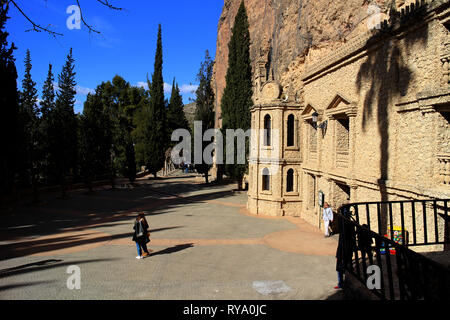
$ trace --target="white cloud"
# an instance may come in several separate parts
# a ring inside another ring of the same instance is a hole
[[[90,88],[85,87],[77,85],[75,89],[76,90],[76,94],[82,95],[93,94],[95,93],[95,90]],[[54,82],[53,85],[54,90],[59,91],[60,88],[59,87],[57,82]]]
[[[150,89],[148,87],[148,83],[146,82],[138,82],[136,86],[143,88],[146,90]]]
[[[169,94],[171,93],[172,89],[172,85],[168,84],[169,83],[164,83],[164,93]]]
[[[189,94],[196,91],[198,87],[198,85],[187,84],[183,84],[180,88],[180,93],[185,94]]]
[[[90,93],[90,94],[94,94],[95,92],[95,90],[90,88],[84,87],[78,85],[77,84],[76,89],[77,94],[84,95],[86,95]]]
[[[164,93],[169,94],[171,93],[172,87],[170,84],[166,83],[164,83]],[[137,83],[137,86],[140,87],[144,88],[145,90],[149,90],[148,85],[148,84],[149,83],[140,81],[140,82]]]
[[[195,93],[196,89],[197,91],[198,85],[187,84],[183,84],[180,88],[180,93],[183,94],[191,94],[193,90]],[[172,89],[172,85],[168,84],[169,83],[164,83],[164,93],[167,94],[171,94]],[[141,82],[137,82],[137,86],[145,89],[148,90],[148,84],[149,83],[140,81]]]

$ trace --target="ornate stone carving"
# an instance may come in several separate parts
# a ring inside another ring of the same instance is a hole
[[[281,94],[281,89],[279,84],[275,82],[270,81],[270,82],[265,83],[262,88],[260,96],[260,101],[263,103],[267,103],[272,102],[275,100],[279,99]]]
[[[441,58],[442,67],[443,79],[443,84],[447,86],[450,84],[450,40],[449,40],[444,43],[443,50]]]
[[[450,154],[441,154],[437,156],[437,173],[438,183],[446,185],[450,185]]]

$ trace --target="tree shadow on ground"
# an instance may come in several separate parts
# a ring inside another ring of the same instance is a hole
[[[143,212],[148,216],[170,214],[170,209],[190,204],[231,196],[232,192],[228,190],[214,190],[206,186],[199,185],[190,181],[183,182],[171,182],[169,187],[164,183],[158,186],[138,188],[139,192],[130,191],[122,192],[114,192],[114,196],[107,201],[97,201],[94,207],[90,201],[85,204],[87,208],[83,208],[83,195],[69,201],[53,200],[53,208],[48,212],[39,208],[27,208],[26,212],[18,213],[14,212],[7,217],[0,217],[2,228],[0,239],[8,243],[0,246],[0,261],[12,258],[72,248],[85,245],[94,245],[98,243],[129,237],[131,242],[133,222],[138,212]],[[95,237],[95,229],[118,226],[116,225],[130,223],[130,232],[110,235],[99,234]],[[120,202],[120,210],[114,209],[118,201],[114,200],[117,195],[127,196],[130,200],[146,195],[157,195],[162,195],[166,198],[148,200],[136,202],[130,201],[126,203]],[[155,232],[183,227],[182,225],[149,230]],[[41,236],[51,236],[47,238],[34,240],[30,237],[39,237]],[[76,204],[80,209],[74,211],[70,204]],[[203,192],[199,194],[185,195],[189,192]],[[106,210],[101,206],[108,206],[111,210]],[[71,232],[81,232],[79,234],[67,234]],[[97,207],[101,212],[96,212]]]
[[[160,181],[161,180],[166,181],[174,180],[185,179],[192,178],[196,178],[199,176],[195,175],[181,175],[177,176],[171,176],[161,177]],[[150,178],[149,180],[151,180]]]
[[[69,249],[75,247],[82,246],[104,242],[106,243],[117,239],[128,238],[130,239],[130,244],[132,244],[132,232],[103,236],[101,233],[99,237],[85,239],[84,237],[89,236],[96,235],[96,233],[91,233],[87,232],[87,233],[76,235],[61,236],[47,239],[24,241],[0,246],[1,257],[0,261],[8,259],[15,258],[37,254],[43,254],[47,252]],[[179,228],[179,225],[175,227],[169,227],[153,229],[152,228],[151,233],[155,233],[161,231]],[[2,275],[0,270],[0,279]]]
[[[36,282],[31,282],[17,283],[8,285],[0,286],[0,292],[12,289],[20,288],[25,287],[40,285],[45,284],[53,283],[56,281],[38,281]]]
[[[36,262],[17,266],[0,270],[0,279],[3,278],[24,274],[32,272],[37,272],[59,267],[62,267],[72,265],[81,265],[89,263],[106,262],[110,262],[118,259],[99,259],[85,260],[71,261],[63,262],[63,260],[57,259],[50,259]]]

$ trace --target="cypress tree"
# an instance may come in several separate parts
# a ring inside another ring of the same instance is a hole
[[[93,187],[92,183],[94,179],[95,172],[94,165],[96,149],[94,143],[92,143],[95,138],[93,135],[93,129],[92,118],[88,118],[85,111],[80,117],[79,148],[79,157],[81,173],[88,188],[88,192],[91,193],[93,192]],[[84,110],[86,110],[86,105],[90,99],[90,94],[88,94],[87,99],[84,105]]]
[[[133,123],[135,128],[132,133],[133,140],[136,142],[135,149],[136,162],[140,166],[146,166],[147,152],[147,135],[149,119],[148,120],[149,108],[149,100],[148,91],[144,91],[144,96],[137,108],[134,114]]]
[[[110,92],[108,83],[103,83],[97,87],[94,95],[89,95],[90,99],[85,102],[83,113],[88,118],[92,119],[91,125],[93,125],[94,129],[95,138],[93,142],[97,151],[94,154],[96,160],[94,161],[95,177],[104,176],[111,173],[111,156],[114,139],[114,126],[111,119],[110,108],[111,103]]]
[[[205,58],[201,65],[197,78],[199,85],[196,91],[196,97],[195,104],[196,102],[195,121],[202,121],[202,138],[206,130],[210,129],[214,129],[214,122],[215,118],[214,107],[214,103],[215,95],[211,84],[213,73],[214,60],[212,61],[208,51],[206,51]],[[197,172],[201,174],[204,174],[206,183],[208,183],[208,176],[211,165],[205,162],[202,156],[202,163],[195,165]],[[204,150],[211,142],[203,141],[202,144],[202,155]]]
[[[132,128],[130,137],[132,141],[133,145],[133,149],[134,163],[136,174],[137,172],[138,164],[142,165],[146,164],[143,157],[142,147],[143,135],[141,135],[142,131],[138,131],[146,127],[139,124],[142,119],[144,119],[147,113],[148,101],[148,91],[141,87],[130,87],[129,94],[130,106],[128,106],[127,114],[129,118],[131,128]]]
[[[103,104],[102,98],[104,82],[96,88],[94,95],[89,93],[84,104],[83,114],[80,118],[80,158],[81,172],[90,192],[92,192],[92,181],[97,178],[110,173],[109,167],[111,146],[112,142],[112,136],[110,130],[110,118],[106,108]]]
[[[49,67],[47,77],[44,83],[42,91],[42,98],[40,102],[42,118],[48,116],[50,112],[54,110],[55,104],[55,92],[53,82],[54,84],[54,78],[52,70],[52,64],[49,64]]]
[[[236,15],[229,46],[228,67],[226,77],[226,85],[221,102],[222,116],[222,129],[224,133],[226,129],[241,129],[245,131],[250,128],[251,124],[250,109],[253,105],[252,97],[253,93],[251,64],[249,51],[250,39],[248,18],[243,0]],[[225,171],[228,176],[236,180],[240,190],[243,176],[247,169],[247,164],[236,164],[236,147],[235,149],[235,164],[225,164]],[[246,160],[248,153],[248,143],[246,143]]]
[[[52,121],[54,121],[52,117],[55,107],[55,102],[54,77],[52,71],[52,65],[49,64],[48,74],[43,86],[42,93],[42,98],[40,102],[41,119],[40,120],[40,144],[42,148],[43,174],[46,184],[55,182],[55,175],[53,173],[55,166],[55,160],[53,156],[52,150],[56,148],[54,139],[58,133],[52,131],[53,126]]]
[[[16,48],[13,42],[9,47],[7,39],[9,34],[5,29],[6,20],[10,18],[7,15],[9,8],[8,2],[1,1],[0,6],[0,104],[1,108],[0,127],[0,135],[2,150],[0,160],[0,192],[5,193],[9,193],[13,190],[15,174],[17,169],[16,165],[17,161],[17,146],[18,142],[17,138],[19,133],[18,114],[19,99],[17,87],[17,72],[13,53]]]
[[[25,74],[22,83],[22,90],[20,107],[20,121],[22,130],[20,147],[21,161],[23,169],[23,178],[26,185],[32,184],[33,190],[33,198],[34,202],[37,202],[37,188],[39,168],[40,163],[38,145],[40,148],[39,141],[39,130],[37,98],[38,98],[37,94],[36,83],[32,80],[31,73],[32,66],[31,61],[30,51],[27,49],[25,60]]]
[[[21,97],[21,103],[24,110],[29,116],[31,118],[37,118],[38,111],[37,104],[37,89],[35,88],[36,84],[32,79],[31,75],[31,71],[32,67],[31,60],[30,50],[27,50],[25,59],[24,64],[25,62],[25,73],[24,78],[22,81],[22,89],[23,89]]]
[[[171,95],[169,103],[168,111],[167,115],[168,121],[168,138],[170,142],[172,132],[177,129],[189,129],[189,125],[183,110],[184,106],[182,98],[179,87],[174,78],[173,82]]]
[[[156,177],[158,171],[163,167],[165,158],[165,151],[167,146],[166,109],[164,95],[164,85],[162,72],[163,62],[163,58],[161,32],[161,25],[158,27],[157,46],[155,55],[154,68],[150,90],[150,95],[148,119],[146,137],[147,143],[146,141],[145,159],[147,170]]]
[[[113,124],[115,129],[113,139],[117,157],[117,164],[120,174],[129,178],[130,182],[134,181],[136,177],[136,165],[133,139],[131,134],[134,128],[132,122],[134,110],[130,98],[130,84],[121,77],[117,75],[112,79],[112,99],[114,108],[113,112],[114,112]]]
[[[77,133],[77,120],[74,113],[75,96],[76,92],[75,86],[76,86],[74,67],[74,60],[72,56],[72,48],[71,48],[61,74],[58,75],[58,89],[54,114],[55,118],[55,128],[54,133],[58,135],[55,138],[57,150],[51,150],[55,153],[57,174],[59,178],[62,189],[62,197],[66,198],[67,182],[68,175],[72,173],[72,177],[76,176],[77,164],[77,153],[78,149],[77,144],[78,140]]]

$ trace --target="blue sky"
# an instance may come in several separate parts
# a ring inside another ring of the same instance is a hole
[[[88,92],[92,92],[102,81],[111,80],[117,73],[132,85],[146,84],[147,75],[152,78],[158,23],[162,24],[163,58],[163,75],[167,90],[166,97],[170,97],[170,86],[175,76],[185,103],[189,103],[189,97],[195,97],[190,92],[196,86],[196,76],[207,49],[214,58],[216,49],[217,26],[223,5],[223,0],[196,0],[192,1],[174,0],[157,1],[135,0],[108,0],[113,5],[125,9],[121,11],[114,11],[102,5],[97,0],[79,0],[83,16],[87,23],[100,31],[101,35],[88,32],[88,28],[81,24],[81,29],[68,29],[66,22],[72,14],[66,12],[69,6],[76,4],[76,0],[15,0],[26,15],[36,23],[64,35],[55,37],[43,32],[26,31],[33,27],[12,5],[9,14],[10,18],[6,27],[9,33],[8,42],[13,42],[18,49],[14,53],[18,75],[18,86],[20,90],[24,71],[24,61],[26,50],[30,48],[32,63],[32,76],[40,93],[47,74],[49,62],[53,65],[53,71],[56,81],[71,46],[75,62],[76,79],[78,86],[76,99],[75,112],[81,112]]]

